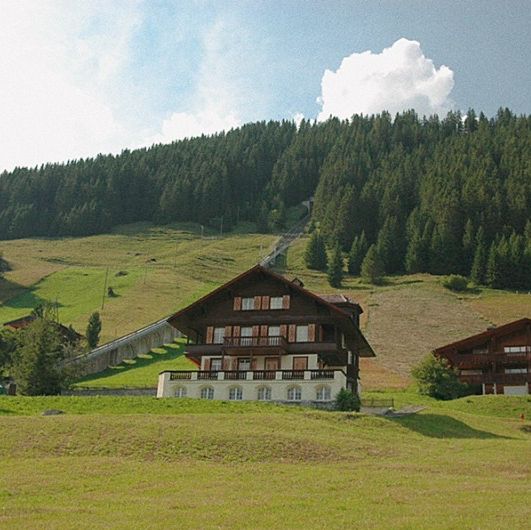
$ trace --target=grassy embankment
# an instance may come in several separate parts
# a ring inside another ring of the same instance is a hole
[[[531,447],[527,425],[515,419],[515,410],[530,411],[528,399],[500,397],[467,399],[431,407],[419,415],[396,420],[345,413],[331,413],[253,403],[232,403],[142,398],[1,398],[0,475],[0,525],[12,528],[313,528],[317,527],[340,528],[359,526],[366,528],[527,528],[531,510],[526,500],[530,489]],[[44,408],[60,408],[68,413],[62,416],[46,417],[37,416]]]

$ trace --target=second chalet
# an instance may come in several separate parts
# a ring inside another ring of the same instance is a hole
[[[282,402],[331,402],[343,387],[359,393],[359,358],[376,355],[359,329],[361,307],[343,295],[319,296],[305,289],[299,280],[291,281],[263,267],[257,265],[169,318],[168,322],[187,337],[186,356],[197,365],[197,370],[164,371],[160,374],[157,397],[184,397],[226,400],[267,400]]]

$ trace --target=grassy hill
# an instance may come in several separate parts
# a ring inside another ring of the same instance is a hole
[[[400,419],[387,419],[347,413],[333,413],[255,403],[232,403],[150,398],[0,398],[1,457],[0,525],[12,528],[316,528],[341,528],[359,526],[366,528],[527,528],[531,512],[527,498],[531,459],[530,424],[519,422],[515,413],[531,411],[528,399],[497,396],[488,400],[469,398],[431,407],[417,415]],[[67,411],[63,416],[41,417],[39,412],[50,407]]]
[[[42,299],[58,300],[60,320],[83,331],[91,311],[101,310],[103,322],[103,342],[139,328],[189,303],[257,262],[269,250],[276,236],[250,233],[247,226],[218,240],[209,232],[202,239],[200,227],[193,224],[158,227],[147,224],[122,226],[110,234],[81,238],[16,240],[1,242],[0,247],[11,269],[0,282],[0,323],[25,314]],[[499,324],[531,314],[531,294],[484,289],[457,295],[442,287],[440,278],[424,274],[390,277],[384,286],[365,285],[359,278],[346,276],[341,291],[358,301],[364,309],[362,327],[378,355],[377,359],[362,361],[362,384],[364,389],[401,388],[409,385],[409,369],[426,353],[435,347],[482,330],[489,324]],[[163,369],[187,366],[176,349],[157,351],[81,382],[93,386],[156,386],[156,373]],[[334,292],[323,273],[306,270],[303,255],[306,239],[301,239],[289,250],[286,264],[280,271],[290,278],[296,276],[303,280],[307,288],[319,293]],[[105,308],[100,310],[108,268],[108,283],[118,296],[105,299]]]

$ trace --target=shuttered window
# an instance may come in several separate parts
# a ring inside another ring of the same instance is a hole
[[[212,326],[208,326],[210,327],[207,327],[206,336],[206,343],[208,344],[212,344],[214,335],[214,329]]]
[[[224,340],[225,334],[225,328],[223,327],[218,327],[214,328],[214,341],[213,339],[214,344],[222,344]]]
[[[275,310],[284,308],[283,307],[283,297],[281,296],[270,297],[270,303],[269,305],[270,309]]]
[[[244,297],[246,298],[242,298],[242,302],[241,309],[244,311],[253,310],[255,309],[254,305],[255,301],[254,297]]]

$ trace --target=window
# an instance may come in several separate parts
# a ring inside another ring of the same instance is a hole
[[[241,371],[246,371],[250,370],[250,359],[248,358],[242,358],[238,359],[238,370]]]
[[[224,340],[225,332],[225,328],[223,327],[218,327],[214,328],[214,336],[213,343],[216,344],[222,344]]]
[[[283,299],[282,295],[277,297],[271,297],[270,300],[270,309],[282,309],[283,307]]]
[[[329,386],[321,386],[316,388],[316,400],[319,401],[329,401],[331,398],[331,390]]]
[[[527,372],[527,368],[506,368],[505,371],[506,374],[526,374]]]
[[[472,351],[473,354],[487,354],[488,352],[488,348],[486,347],[477,347],[479,348],[474,348]]]
[[[479,369],[464,369],[460,371],[461,376],[462,375],[483,375],[483,371]]]
[[[254,297],[245,297],[247,298],[242,298],[242,310],[253,310],[254,308]]]
[[[531,349],[530,347],[522,346],[507,346],[509,347],[504,347],[504,352],[507,353],[524,353],[527,351],[525,350],[530,351]]]
[[[214,391],[213,387],[203,387],[202,389],[201,387],[200,395],[201,399],[207,399],[212,400],[214,397]]]
[[[258,400],[271,400],[271,388],[269,387],[260,387],[258,390]]]
[[[251,327],[242,327],[240,331],[241,341],[241,346],[247,346],[252,345],[252,334],[253,328]]]
[[[178,386],[175,390],[175,397],[179,398],[183,398],[186,397],[186,388],[182,386]]]
[[[296,331],[296,342],[308,342],[308,325],[305,325],[301,326],[297,326]]]
[[[242,400],[243,398],[243,392],[241,387],[237,386],[229,388],[229,400]]]
[[[268,331],[268,336],[272,337],[276,337],[280,336],[280,326],[269,326]]]
[[[210,370],[213,371],[220,371],[222,368],[222,360],[219,358],[214,358],[216,359],[211,359]]]
[[[293,386],[288,389],[287,393],[287,397],[288,401],[300,401],[301,399],[301,387],[297,386]]]

